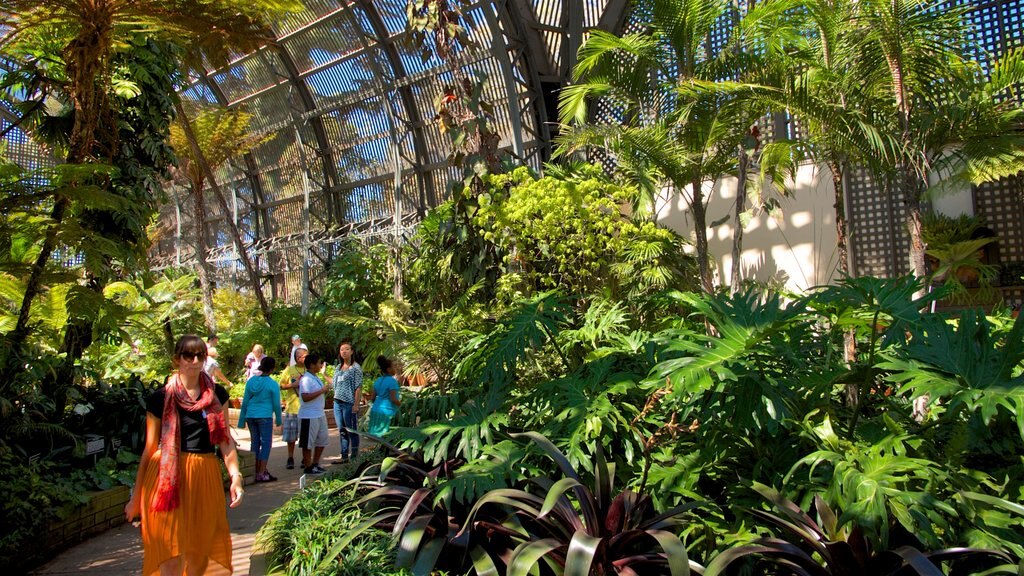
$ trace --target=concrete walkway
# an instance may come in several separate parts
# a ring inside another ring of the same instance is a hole
[[[296,469],[286,470],[287,446],[276,435],[268,469],[279,481],[246,486],[243,503],[235,509],[228,509],[228,519],[232,534],[234,575],[263,574],[262,555],[253,548],[256,534],[268,516],[299,491],[299,479],[301,475],[301,450],[296,446]],[[130,524],[124,524],[67,550],[31,574],[40,575],[90,574],[108,576],[138,575],[141,571],[143,560],[142,544],[139,530]],[[330,469],[330,464],[337,460],[340,452],[337,430],[332,428],[330,432],[330,442],[324,453],[325,457],[321,465]],[[232,428],[240,448],[248,450],[250,441],[248,431]]]

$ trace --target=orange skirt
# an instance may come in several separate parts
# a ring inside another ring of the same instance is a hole
[[[219,458],[213,454],[180,453],[179,466],[179,507],[168,512],[152,512],[151,505],[159,473],[160,453],[158,449],[146,465],[142,482],[142,520],[141,533],[144,550],[143,575],[150,576],[159,573],[160,564],[180,555],[185,563],[190,557],[199,560],[209,559],[205,574],[231,574],[233,570],[231,537],[226,514],[226,503]]]

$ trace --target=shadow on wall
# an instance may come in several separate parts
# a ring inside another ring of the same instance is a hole
[[[838,256],[835,226],[834,197],[830,174],[827,169],[808,164],[801,167],[797,174],[792,196],[780,199],[781,212],[773,216],[765,212],[756,213],[744,228],[741,262],[742,280],[761,282],[794,291],[801,291],[834,281],[838,274]],[[709,250],[717,285],[729,285],[731,278],[736,178],[724,178],[714,184],[706,183],[704,192],[711,191],[708,212],[709,223],[725,219],[724,223],[708,229]],[[694,238],[693,223],[687,208],[689,192],[685,190],[681,193],[673,193],[658,204],[658,221],[690,239]]]

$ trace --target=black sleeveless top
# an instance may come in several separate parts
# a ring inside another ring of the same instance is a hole
[[[190,412],[178,407],[180,442],[180,451],[194,453],[214,453],[214,447],[210,440],[209,429],[207,425],[205,411]],[[162,420],[166,391],[164,387],[160,387],[149,396],[146,401],[146,407],[147,411]],[[218,383],[215,387],[215,392],[225,411],[225,424],[229,419],[226,411],[229,397],[228,391]]]

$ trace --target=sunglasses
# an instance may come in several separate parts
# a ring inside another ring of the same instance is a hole
[[[191,362],[198,358],[198,359],[203,360],[206,358],[206,354],[201,353],[183,352],[180,355],[181,359],[185,360],[187,362]]]

